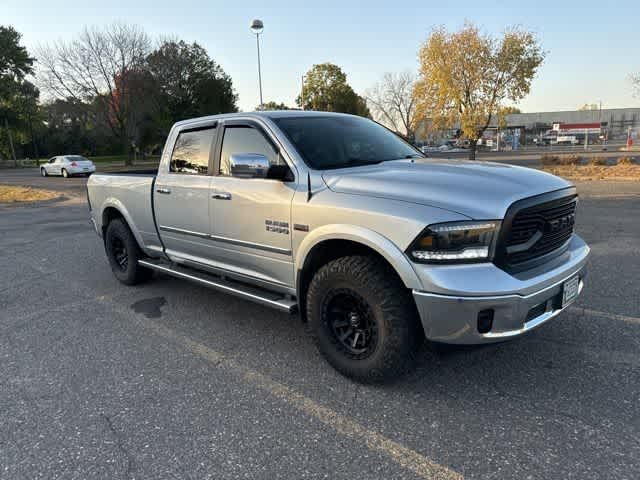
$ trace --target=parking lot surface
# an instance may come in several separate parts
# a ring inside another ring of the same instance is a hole
[[[309,341],[298,319],[166,276],[156,276],[150,283],[130,288],[118,283],[110,272],[100,240],[91,229],[83,197],[85,179],[40,179],[30,171],[10,176],[0,170],[0,183],[14,182],[61,189],[77,200],[45,206],[0,207],[0,479],[83,478],[299,478],[570,479],[640,479],[640,288],[637,280],[640,269],[640,187],[625,183],[596,183],[579,185],[578,231],[593,248],[586,288],[578,302],[547,325],[518,340],[488,347],[435,351],[424,346],[414,372],[389,386],[360,386],[340,376],[326,364]]]

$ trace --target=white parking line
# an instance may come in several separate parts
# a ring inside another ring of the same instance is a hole
[[[636,317],[618,314],[611,313],[588,308],[578,307],[568,307],[571,312],[602,317],[612,320],[621,321],[632,324],[640,325],[640,318]]]
[[[194,354],[232,373],[249,384],[266,392],[305,414],[323,423],[341,434],[351,438],[362,440],[370,450],[379,452],[389,457],[396,463],[423,478],[433,480],[462,480],[463,476],[409,448],[359,424],[350,418],[316,402],[310,398],[269,377],[235,362],[221,353],[211,349],[149,319],[137,316],[136,320],[154,333],[185,348]]]

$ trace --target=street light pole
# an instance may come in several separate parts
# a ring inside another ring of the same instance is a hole
[[[260,108],[264,104],[263,101],[261,74],[260,48],[259,41],[259,36],[262,32],[264,28],[263,22],[258,19],[254,19],[250,26],[251,31],[256,35],[257,54],[258,68],[259,86]]]

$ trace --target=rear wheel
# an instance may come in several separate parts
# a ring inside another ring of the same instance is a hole
[[[330,364],[344,375],[363,382],[382,382],[395,379],[411,367],[417,351],[423,340],[423,335],[411,295],[391,268],[380,259],[364,256],[351,256],[337,259],[320,268],[312,280],[307,295],[307,315],[309,329],[320,351]]]
[[[110,222],[106,230],[105,239],[105,247],[108,259],[113,272],[117,279],[128,285],[133,285],[147,280],[152,276],[152,271],[139,265],[137,260],[145,258],[126,222],[122,219],[118,218]]]
[[[44,178],[45,177],[47,176],[47,172],[45,168],[43,166],[41,169],[41,174]]]
[[[63,168],[61,171],[62,175],[64,178],[68,178],[69,176],[69,174],[67,170]]]

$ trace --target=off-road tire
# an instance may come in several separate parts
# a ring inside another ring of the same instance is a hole
[[[105,235],[105,246],[106,254],[115,277],[121,282],[128,285],[134,285],[148,280],[152,275],[152,270],[143,267],[138,264],[138,260],[144,258],[144,255],[140,249],[135,238],[124,220],[120,218],[113,220],[108,224]],[[124,251],[126,254],[126,265],[121,265],[118,254]]]
[[[370,256],[347,256],[332,261],[320,268],[313,277],[307,293],[307,327],[320,352],[335,369],[346,376],[363,383],[382,383],[397,379],[413,366],[415,356],[424,339],[413,298],[398,276],[383,260]],[[364,358],[357,358],[339,340],[326,303],[336,296],[338,292],[347,292],[358,300],[358,305],[367,305],[377,329],[375,345]]]

